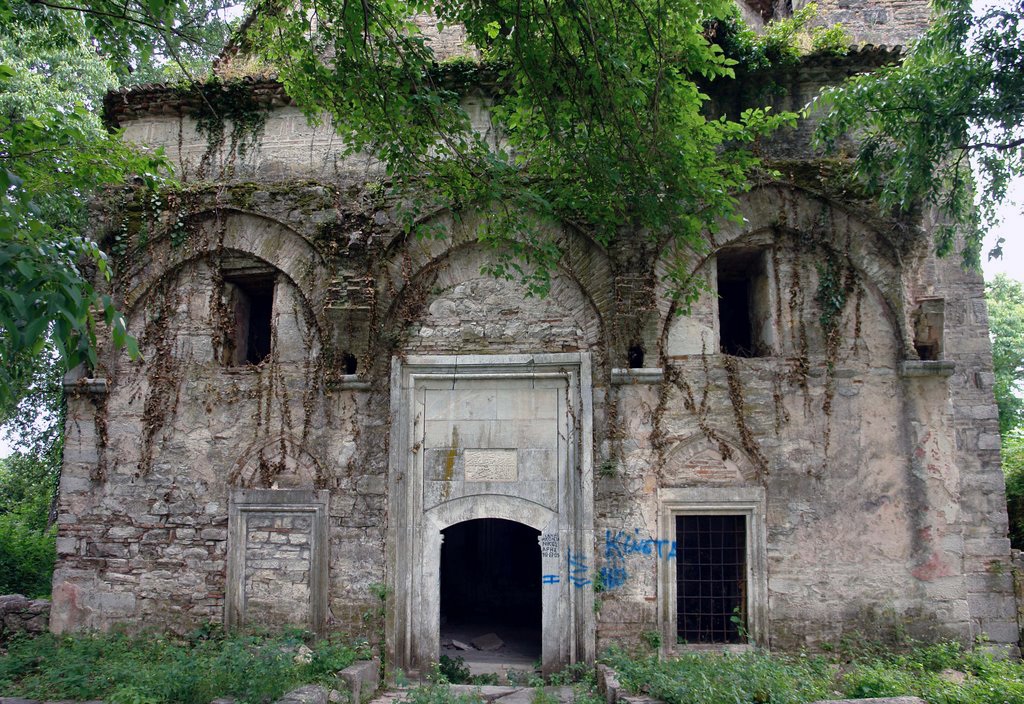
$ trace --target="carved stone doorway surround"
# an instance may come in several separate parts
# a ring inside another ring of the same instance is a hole
[[[542,567],[536,578],[542,581],[542,665],[545,673],[577,661],[594,660],[593,527],[592,394],[590,356],[586,353],[555,354],[415,356],[392,360],[387,574],[390,591],[386,628],[388,650],[394,665],[412,673],[425,673],[439,657],[440,559],[443,529],[466,520],[497,517],[522,523],[540,531]]]

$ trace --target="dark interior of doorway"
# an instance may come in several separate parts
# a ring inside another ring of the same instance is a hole
[[[541,560],[538,531],[520,523],[501,519],[477,519],[456,524],[443,531],[440,577],[441,654],[454,658],[461,657],[469,664],[486,662],[528,666],[541,658]],[[493,632],[504,644],[495,650],[481,650],[473,647],[474,642]],[[453,646],[453,640],[470,647],[463,650]]]

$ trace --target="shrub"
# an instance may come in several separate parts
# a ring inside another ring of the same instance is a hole
[[[783,658],[755,652],[733,655],[689,654],[661,662],[654,656],[639,657],[614,650],[608,657],[609,663],[618,670],[622,683],[631,690],[644,693],[672,704],[733,704],[737,702],[771,702],[775,704],[795,704],[829,698],[829,674],[823,663],[816,659],[789,661]]]
[[[55,558],[56,527],[46,527],[46,518],[49,507],[49,497],[37,496],[0,515],[0,594],[20,593],[33,598],[48,597],[51,590],[51,582]]]

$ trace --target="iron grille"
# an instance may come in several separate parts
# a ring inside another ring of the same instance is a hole
[[[681,515],[676,517],[677,561],[677,632],[679,640],[691,643],[745,643],[747,621],[746,606],[746,524],[745,515]]]

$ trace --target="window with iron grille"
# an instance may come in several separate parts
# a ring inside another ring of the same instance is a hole
[[[747,536],[746,515],[716,515],[675,515],[675,529],[677,546],[676,567],[676,596],[677,638],[680,642],[733,644],[747,642]]]
[[[658,561],[659,618],[665,653],[690,649],[736,651],[767,643],[768,608],[765,491],[760,486],[668,487],[659,489],[659,532],[672,541],[672,558]]]

